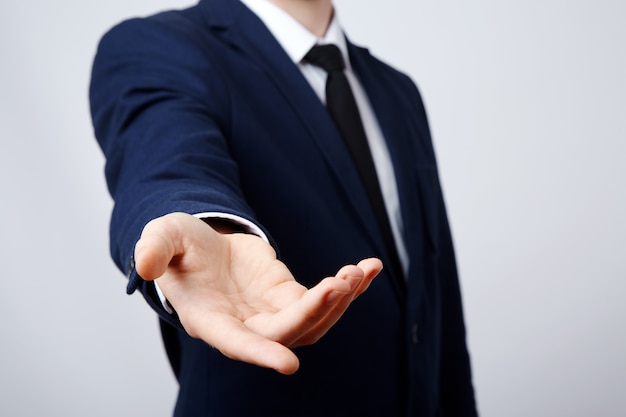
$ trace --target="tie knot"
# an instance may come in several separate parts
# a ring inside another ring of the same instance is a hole
[[[344,64],[343,57],[339,48],[333,44],[327,44],[323,45],[314,45],[309,52],[305,55],[304,60],[310,64],[323,68],[326,72],[341,71],[344,69]]]

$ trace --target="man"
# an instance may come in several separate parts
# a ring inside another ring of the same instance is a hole
[[[476,415],[454,257],[426,118],[419,94],[409,79],[345,40],[329,0],[202,0],[196,7],[123,22],[103,37],[95,60],[90,93],[95,132],[107,159],[106,176],[115,204],[111,225],[111,250],[116,263],[129,277],[128,292],[139,288],[150,305],[159,313],[167,351],[180,385],[175,416],[424,416]],[[333,78],[348,86],[366,142],[352,146],[343,127],[344,116],[332,112]],[[310,49],[317,44],[336,44],[345,69],[324,69]]]

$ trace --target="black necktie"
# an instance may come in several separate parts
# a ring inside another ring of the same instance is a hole
[[[357,105],[347,78],[344,72],[344,62],[341,52],[337,46],[332,44],[316,45],[305,56],[304,61],[322,68],[328,73],[326,85],[326,104],[331,117],[337,126],[348,147],[364,185],[378,223],[381,229],[385,245],[389,250],[392,260],[392,268],[396,276],[404,283],[403,276],[388,216],[382,195],[375,168]]]

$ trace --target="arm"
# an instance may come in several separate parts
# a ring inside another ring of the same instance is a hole
[[[477,415],[469,354],[467,348],[462,300],[451,231],[447,216],[442,189],[437,171],[435,154],[429,130],[426,112],[418,90],[413,84],[412,89],[407,87],[404,91],[414,91],[410,101],[415,105],[415,119],[423,122],[419,124],[420,134],[420,154],[427,158],[432,168],[420,174],[423,192],[422,197],[424,213],[429,220],[426,222],[428,235],[433,239],[428,244],[435,255],[435,270],[439,287],[438,295],[441,308],[441,321],[439,381],[439,411],[441,416],[457,416],[469,417]]]
[[[228,134],[230,119],[227,87],[211,58],[211,40],[191,25],[177,25],[168,20],[129,21],[110,32],[102,41],[94,65],[90,94],[96,135],[107,159],[107,180],[115,205],[111,226],[111,250],[117,265],[129,274],[129,293],[139,288],[161,317],[172,324],[182,326],[193,337],[201,338],[230,357],[275,369],[283,373],[293,373],[298,367],[297,357],[287,348],[315,342],[336,322],[354,298],[364,291],[381,267],[379,260],[368,260],[346,267],[309,290],[298,284],[285,266],[277,260],[274,247],[254,235],[220,233],[187,213],[219,212],[231,214],[254,222],[254,213],[247,204],[239,185],[237,165],[229,153]],[[159,301],[151,281],[155,280],[178,314],[170,317]]]
[[[450,230],[442,198],[440,203],[442,224],[440,232],[442,237],[441,252],[439,263],[439,270],[441,275],[442,319],[441,364],[440,377],[441,407],[444,416],[476,416],[476,408],[469,355],[466,345],[466,335],[461,294]]]

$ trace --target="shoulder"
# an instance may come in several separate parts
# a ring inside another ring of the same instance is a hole
[[[357,73],[365,75],[366,72],[375,79],[377,83],[384,85],[387,91],[413,103],[417,102],[422,104],[420,94],[417,85],[409,75],[377,57],[367,48],[349,43],[350,59],[354,66]]]
[[[112,120],[134,117],[146,108],[157,103],[185,102],[189,106],[200,106],[208,112],[214,112],[216,107],[223,108],[228,99],[227,85],[224,81],[219,42],[217,38],[203,22],[203,17],[196,7],[189,9],[163,12],[152,16],[128,19],[114,26],[102,37],[92,64],[89,91],[90,103],[95,125],[107,131],[114,124]]]
[[[394,79],[397,82],[414,85],[414,84],[410,77],[404,72],[389,64],[370,52],[369,48],[348,42],[348,47],[351,61],[357,66],[366,65],[371,70],[376,72],[380,75]]]
[[[115,25],[104,34],[99,43],[97,53],[98,55],[109,54],[113,55],[134,54],[145,56],[155,53],[171,53],[183,48],[197,47],[201,39],[206,38],[209,33],[208,29],[202,23],[202,18],[196,6],[185,10],[174,10],[162,12],[151,16],[130,18]]]
[[[408,74],[396,68],[370,53],[369,49],[349,43],[350,58],[356,72],[364,83],[375,84],[377,91],[382,92],[387,96],[392,97],[396,107],[411,112],[411,117],[417,117],[425,122],[427,118],[424,104],[417,85]]]
[[[130,88],[137,89],[156,89],[173,91],[199,97],[206,96],[206,90],[221,89],[218,79],[223,71],[219,70],[223,44],[206,23],[198,5],[187,9],[167,11],[147,17],[132,18],[118,23],[104,34],[98,45],[92,68],[92,93],[100,92],[109,98],[115,90],[122,93]]]

